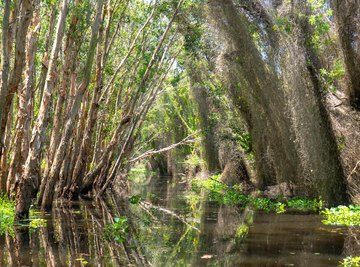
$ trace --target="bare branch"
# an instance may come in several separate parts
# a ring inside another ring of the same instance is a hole
[[[188,144],[193,143],[194,143],[198,140],[194,139],[191,139],[191,138],[199,133],[199,131],[196,132],[188,136],[179,142],[166,147],[158,150],[152,150],[148,151],[137,157],[130,160],[129,159],[129,163],[133,163],[148,157],[168,151],[173,149],[179,146]]]

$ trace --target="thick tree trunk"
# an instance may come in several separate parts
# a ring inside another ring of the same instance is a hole
[[[284,51],[282,55],[283,61],[278,65],[279,71],[272,64],[271,59],[272,55],[266,51],[260,52],[250,35],[246,18],[237,8],[231,0],[210,0],[209,5],[209,18],[224,40],[225,52],[222,56],[222,68],[227,70],[229,88],[235,102],[242,111],[251,133],[257,166],[258,181],[264,186],[284,182],[293,182],[297,187],[298,193],[313,196],[321,195],[328,204],[341,203],[346,200],[344,178],[343,172],[332,130],[324,114],[320,91],[321,87],[307,68],[306,58],[297,55],[306,55],[306,48],[302,47],[302,41],[296,42],[289,36],[283,38]]]
[[[64,32],[67,10],[68,2],[67,0],[63,0],[56,31],[56,38],[52,49],[44,91],[38,116],[36,120],[32,134],[29,153],[24,168],[24,173],[20,181],[20,183],[17,189],[16,204],[16,218],[19,219],[27,218],[29,214],[29,211],[32,199],[36,194],[41,180],[40,175],[40,164],[42,147],[44,142],[45,128],[49,106],[53,89],[52,77],[53,77],[57,59]]]
[[[349,83],[347,87],[347,92],[349,100],[352,106],[360,110],[360,50],[359,46],[360,38],[360,31],[359,20],[358,15],[360,11],[360,5],[359,1],[355,0],[340,0],[338,1],[334,1],[335,8],[335,12],[338,24],[338,32],[341,43],[344,56],[345,60],[346,68],[349,78]]]

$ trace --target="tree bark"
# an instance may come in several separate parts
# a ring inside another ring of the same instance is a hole
[[[43,146],[46,128],[45,128],[49,106],[53,89],[52,77],[53,77],[57,59],[64,32],[68,4],[67,0],[63,0],[56,31],[56,37],[51,54],[44,91],[38,116],[36,120],[32,134],[29,153],[25,164],[23,176],[17,189],[16,204],[16,219],[28,218],[31,202],[33,198],[38,190],[41,179],[40,178],[40,163],[42,146]]]
[[[334,1],[335,7],[335,12],[337,20],[338,26],[338,32],[344,56],[346,68],[350,81],[347,87],[347,94],[351,105],[359,110],[360,108],[360,50],[358,44],[360,41],[359,37],[360,31],[359,20],[358,15],[360,11],[360,5],[359,1],[355,0],[341,0],[337,1]]]
[[[25,163],[29,148],[29,144],[28,141],[30,133],[30,126],[31,112],[30,114],[31,101],[34,85],[34,67],[36,47],[37,36],[40,25],[40,8],[38,7],[39,1],[37,0],[33,3],[36,5],[31,30],[28,34],[27,40],[26,59],[26,67],[24,73],[25,78],[24,85],[21,89],[19,86],[18,94],[19,100],[17,118],[17,124],[15,132],[13,154],[12,163],[11,161],[7,182],[7,191],[10,196],[15,193],[14,188],[20,179],[22,172],[22,165]]]
[[[5,99],[8,92],[8,81],[10,65],[10,59],[8,45],[9,39],[9,31],[3,30],[2,35],[2,58],[1,62],[2,62],[1,76],[0,107],[0,125],[2,124],[2,120],[4,107],[5,103]],[[8,29],[9,25],[10,9],[10,0],[4,0],[4,12],[3,16],[2,29],[7,29]],[[2,175],[2,173],[0,170],[0,192],[5,194],[6,190],[6,184],[5,175]],[[0,163],[1,161],[2,155],[4,147],[3,140],[3,133],[0,127]]]
[[[33,8],[31,0],[23,0],[21,3],[21,8],[19,25],[17,29],[16,36],[16,44],[15,51],[14,68],[11,75],[8,87],[6,85],[8,83],[5,83],[5,88],[1,89],[1,101],[5,101],[2,107],[0,102],[0,118],[1,122],[0,133],[1,141],[3,138],[2,133],[4,133],[7,124],[7,120],[10,109],[13,99],[18,87],[22,80],[22,73],[25,62],[25,50],[26,38],[29,25],[31,21],[32,14]],[[9,56],[8,52],[9,47],[4,49],[5,69],[5,79],[7,78],[8,72],[8,64]],[[4,37],[8,40],[5,41],[12,42],[8,37]],[[6,15],[4,18],[5,19],[4,23],[7,23]],[[3,25],[5,27],[9,25]],[[6,32],[4,35],[7,36]],[[5,7],[7,5],[5,2]],[[1,120],[1,116],[3,117]],[[7,96],[4,98],[2,97]]]
[[[61,165],[63,160],[69,143],[71,138],[75,123],[75,118],[80,107],[83,96],[88,87],[90,80],[93,62],[96,48],[98,40],[98,35],[101,22],[101,17],[103,5],[104,0],[100,0],[97,2],[96,15],[95,20],[92,29],[92,33],[91,38],[90,45],[85,66],[84,67],[84,76],[82,82],[77,90],[73,105],[72,106],[65,124],[64,132],[60,143],[57,149],[51,169],[49,175],[44,182],[46,182],[46,185],[43,197],[41,200],[42,202],[41,206],[42,210],[46,210],[51,209],[53,200],[53,192],[55,185],[59,178],[59,174],[61,169]]]

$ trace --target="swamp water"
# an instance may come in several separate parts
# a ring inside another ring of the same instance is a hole
[[[144,185],[132,185],[132,194],[141,195],[144,200],[143,204],[132,204],[113,192],[105,200],[69,202],[57,202],[51,214],[46,214],[41,218],[46,219],[46,227],[33,228],[25,227],[17,227],[12,234],[2,235],[0,239],[0,266],[308,266],[337,266],[344,256],[358,254],[360,249],[360,232],[356,229],[326,226],[321,223],[322,218],[318,215],[280,214],[253,211],[249,209],[242,210],[232,207],[220,206],[216,203],[205,200],[205,194],[187,193],[185,181],[172,182],[168,179],[154,177]],[[113,240],[106,235],[109,225],[119,218],[127,217],[127,233],[124,240]]]

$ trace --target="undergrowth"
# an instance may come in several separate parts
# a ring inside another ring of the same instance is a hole
[[[244,194],[241,189],[241,185],[229,186],[220,181],[220,175],[215,175],[208,179],[204,180],[196,179],[192,180],[192,191],[199,192],[203,189],[207,190],[209,194],[208,193],[209,200],[218,202],[220,204],[242,207],[251,206],[255,209],[269,212],[273,211],[278,213],[282,213],[290,210],[294,210],[308,212],[319,212],[322,208],[323,204],[321,199],[296,198],[286,199],[280,201],[262,197],[254,197]]]
[[[333,225],[354,226],[360,226],[360,206],[351,205],[349,206],[341,206],[335,207],[322,211],[322,214],[324,217],[323,223],[327,225]]]
[[[119,218],[115,218],[113,223],[105,225],[104,232],[105,237],[109,240],[113,240],[120,243],[124,241],[126,239],[128,232],[128,222],[126,217],[117,217]]]
[[[360,267],[360,256],[350,256],[346,257],[341,263],[340,261],[340,266],[349,267]]]
[[[0,197],[0,235],[1,235],[7,232],[11,232],[13,228],[12,228],[14,224],[15,210],[15,202],[11,201],[4,197]]]

